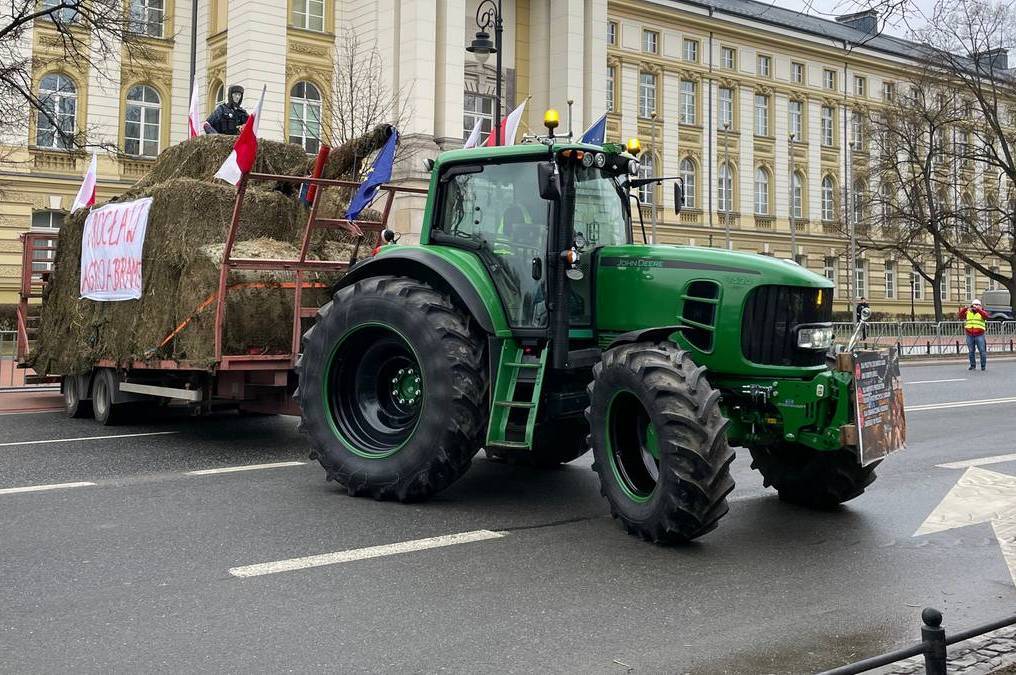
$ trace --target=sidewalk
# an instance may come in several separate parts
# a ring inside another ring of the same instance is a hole
[[[37,412],[60,411],[64,410],[63,398],[59,390],[54,390],[50,388],[40,391],[22,389],[7,391],[0,391],[0,415],[7,414],[29,412]]]

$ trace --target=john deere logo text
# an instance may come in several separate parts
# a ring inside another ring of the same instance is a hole
[[[619,260],[618,267],[627,268],[653,268],[662,267],[664,261],[650,258],[626,258]]]

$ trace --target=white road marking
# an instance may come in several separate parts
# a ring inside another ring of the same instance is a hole
[[[50,484],[9,488],[0,489],[0,495],[8,494],[45,491],[69,488],[83,487],[88,486],[96,486],[95,482],[71,482],[67,483]]]
[[[276,468],[303,465],[307,462],[299,461],[288,461],[285,462],[258,464],[198,470],[185,472],[185,475],[205,475],[229,473],[255,470]]]
[[[954,378],[952,379],[943,379],[933,380],[904,382],[904,385],[929,384],[934,383],[943,383],[965,381],[968,379],[966,378]]]
[[[963,401],[949,402],[945,403],[908,406],[905,408],[906,412],[915,412],[944,409],[1003,404],[1008,403],[1016,403],[1016,397],[1005,397],[1003,398]]]
[[[10,442],[0,443],[0,447],[43,444],[84,441],[103,440],[122,438],[153,436],[177,434],[181,432],[177,431],[161,431],[159,432],[151,432],[128,434],[109,435],[54,439]]]
[[[1016,453],[1009,454],[990,456],[977,459],[966,460],[947,463],[936,465],[940,468],[955,469],[960,469],[977,466],[1006,462],[1016,460]]]
[[[45,408],[29,410],[22,410],[6,412],[0,412],[0,416],[36,414],[48,413],[51,414],[65,411],[63,407],[55,408]]]
[[[244,578],[305,569],[322,566],[425,550],[442,547],[505,537],[508,533],[486,530],[476,530],[465,532],[349,550],[231,568],[228,572],[235,577]]]

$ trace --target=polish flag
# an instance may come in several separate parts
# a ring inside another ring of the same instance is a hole
[[[96,198],[96,188],[97,158],[95,153],[93,152],[89,168],[86,173],[82,183],[71,207],[71,213],[81,208],[85,208],[90,207],[95,204]]]
[[[528,99],[526,99],[515,109],[504,118],[501,122],[501,137],[502,145],[514,145],[517,131],[520,124],[526,103]],[[496,143],[495,133],[492,131],[484,145],[493,147]]]
[[[203,126],[199,110],[198,93],[195,82],[191,97],[190,106],[188,113],[188,127],[189,131],[188,138],[193,138],[203,134]]]
[[[257,139],[256,134],[266,89],[266,84],[262,90],[259,100],[243,127],[234,144],[234,149],[214,176],[235,185],[239,182],[243,175],[250,172],[254,164],[257,148]]]

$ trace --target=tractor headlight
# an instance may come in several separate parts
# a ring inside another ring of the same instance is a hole
[[[639,162],[634,159],[628,161],[628,173],[633,176],[638,175],[639,169]]]
[[[798,329],[798,335],[797,346],[802,349],[826,350],[833,344],[834,336],[833,328],[829,326],[822,326],[820,327],[803,327]]]
[[[594,153],[588,152],[582,156],[581,162],[584,167],[589,168],[593,166],[594,160]]]
[[[606,155],[603,153],[595,153],[594,158],[594,163],[597,168],[603,168],[606,163]]]

